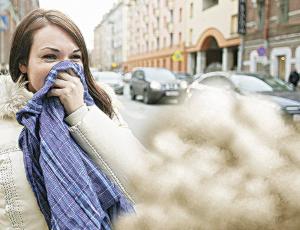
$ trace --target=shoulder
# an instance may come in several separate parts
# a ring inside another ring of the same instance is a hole
[[[11,149],[18,149],[18,138],[21,132],[22,128],[22,126],[18,124],[16,120],[12,119],[0,119],[0,152],[6,152]]]
[[[8,75],[0,75],[0,119],[14,119],[15,117],[16,112],[23,107],[32,96],[32,93],[31,93],[25,88],[23,83],[17,82],[18,83],[13,82],[10,76]]]
[[[101,82],[97,82],[98,86],[100,87],[107,93],[111,100],[113,109],[114,111],[114,115],[112,119],[118,126],[127,128],[128,126],[127,124],[120,113],[120,110],[123,106],[120,100],[119,100],[112,87],[111,88],[108,84]]]
[[[97,85],[107,93],[111,100],[113,108],[119,110],[122,106],[122,104],[115,93],[112,87],[111,88],[108,84],[101,82],[97,82]]]

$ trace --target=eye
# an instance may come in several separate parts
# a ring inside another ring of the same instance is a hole
[[[71,60],[72,59],[76,61],[81,61],[81,55],[75,54],[71,56]]]
[[[47,61],[52,61],[56,60],[57,56],[53,54],[47,54],[41,57]]]

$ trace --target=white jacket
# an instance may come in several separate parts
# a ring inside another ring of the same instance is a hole
[[[26,176],[23,159],[23,154],[18,146],[18,140],[22,127],[17,122],[15,116],[16,112],[25,105],[32,95],[22,85],[16,84],[10,79],[10,76],[0,76],[0,229],[15,229],[38,230],[48,229]],[[114,182],[118,184],[126,195],[131,199],[128,193],[127,188],[129,183],[127,179],[129,174],[134,172],[134,165],[142,159],[138,156],[145,150],[143,147],[132,134],[118,112],[116,114],[112,120],[96,106],[87,107],[83,106],[65,119],[69,125],[71,134],[77,142],[106,173]],[[108,87],[103,86],[104,90],[111,96],[114,108],[117,111],[115,96]]]

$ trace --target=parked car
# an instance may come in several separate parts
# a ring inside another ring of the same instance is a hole
[[[215,87],[219,87],[224,89],[233,90],[244,95],[251,94],[261,94],[265,95],[269,98],[276,103],[281,106],[282,110],[287,114],[292,116],[295,120],[299,120],[300,116],[300,92],[296,92],[294,88],[291,84],[269,75],[256,73],[230,72],[223,72],[212,72],[204,74],[200,76],[192,83],[188,89],[189,98],[196,90],[201,90],[201,85],[206,85]]]
[[[178,80],[182,80],[188,82],[186,83],[191,84],[194,80],[194,79],[193,75],[189,74],[190,73],[180,72],[174,72],[175,76]]]
[[[96,81],[104,82],[114,89],[115,93],[118,94],[123,94],[124,88],[124,84],[122,80],[122,75],[119,73],[118,73],[111,71],[105,71],[101,72],[94,72],[92,73]]]
[[[131,99],[135,100],[138,95],[143,95],[143,103],[149,104],[158,102],[161,98],[175,98],[181,101],[186,97],[187,82],[176,79],[175,74],[169,70],[164,68],[141,67],[134,69],[130,83],[130,91]]]
[[[128,73],[124,73],[123,76],[123,81],[126,83],[130,83],[131,77],[132,77],[132,73],[130,72],[126,72]]]

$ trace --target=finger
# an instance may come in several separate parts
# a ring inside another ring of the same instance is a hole
[[[67,72],[68,73],[72,76],[74,77],[78,77],[77,76],[72,69],[68,69]]]
[[[76,84],[76,85],[80,83],[81,82],[79,78],[77,77],[72,76],[68,73],[64,72],[60,72],[62,73],[59,73],[58,78],[63,80],[72,82]]]
[[[57,78],[54,83],[53,86],[53,87],[58,88],[63,88],[68,86],[69,82],[65,80],[59,79]],[[72,84],[74,84],[73,82]]]
[[[50,97],[55,96],[59,97],[60,96],[64,93],[64,90],[63,89],[59,89],[53,88],[55,89],[51,89],[48,93],[47,96]]]
[[[69,73],[65,72],[61,72],[58,74],[58,78],[66,81],[72,81],[74,77],[72,77]]]

